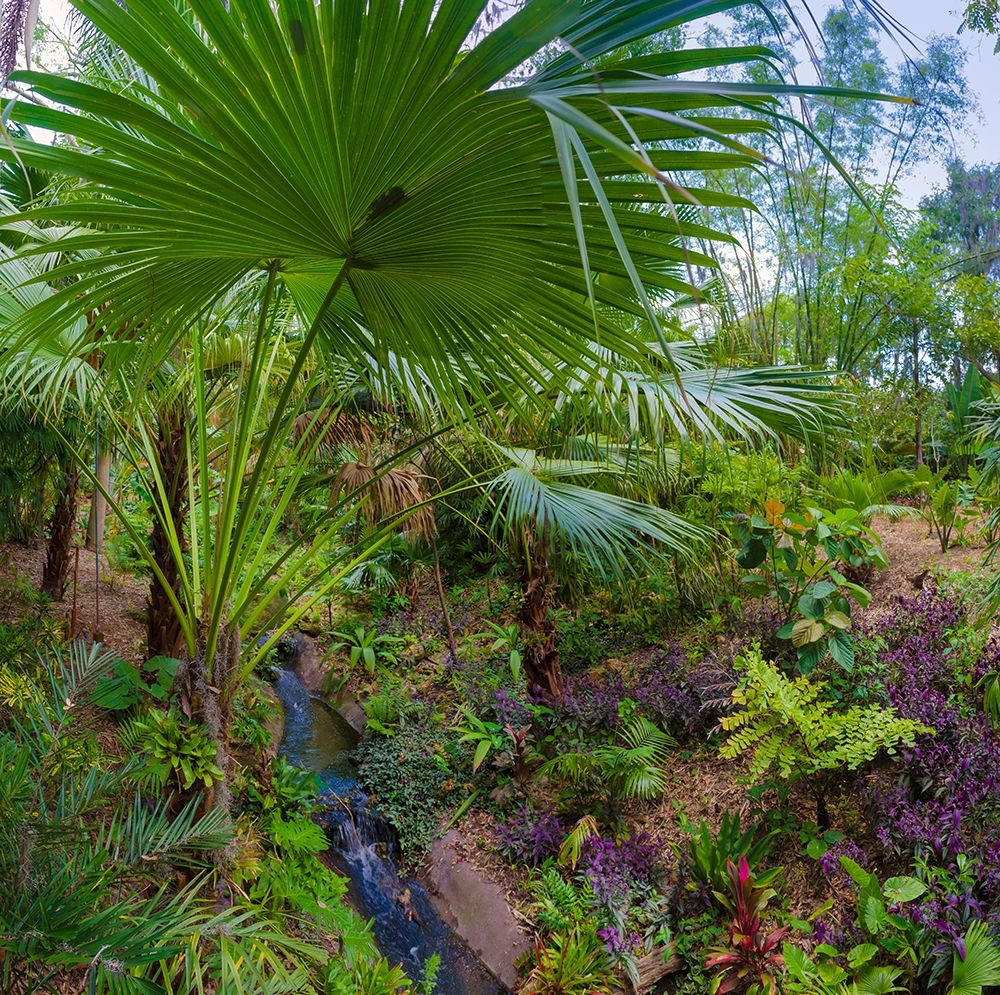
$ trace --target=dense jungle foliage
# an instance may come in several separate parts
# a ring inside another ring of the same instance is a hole
[[[411,887],[436,892],[441,861],[462,862],[499,909],[456,927],[476,953],[490,933],[514,937],[505,963],[482,954],[497,987],[542,995],[648,992],[772,995],[978,995],[1000,987],[1000,570],[1000,164],[963,162],[954,141],[980,111],[967,77],[962,33],[998,34],[996,2],[977,0],[918,43],[898,12],[870,0],[808,11],[783,0],[228,0],[74,0],[66,32],[43,1],[3,5],[0,199],[0,992],[128,995],[453,994],[448,948],[400,963],[336,857],[335,824],[395,875],[394,911],[427,931]],[[290,760],[280,686],[294,674],[320,708],[354,723],[360,741],[306,770]]]

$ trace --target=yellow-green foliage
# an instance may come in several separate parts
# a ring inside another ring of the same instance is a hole
[[[722,720],[723,727],[730,735],[719,753],[729,759],[752,753],[751,776],[758,780],[767,774],[787,781],[844,768],[852,770],[873,759],[883,750],[892,753],[899,745],[912,745],[917,734],[934,732],[913,720],[902,718],[892,709],[872,705],[843,707],[823,698],[826,682],[800,677],[792,681],[775,665],[763,659],[758,648],[737,659],[737,665],[746,672],[732,700],[743,708]]]

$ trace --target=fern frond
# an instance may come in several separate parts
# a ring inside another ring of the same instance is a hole
[[[575,868],[581,856],[583,846],[587,839],[599,834],[599,829],[596,819],[591,815],[585,815],[577,822],[566,836],[560,846],[558,857],[559,863]]]

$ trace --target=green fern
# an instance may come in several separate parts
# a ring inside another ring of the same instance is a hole
[[[267,822],[267,829],[275,847],[284,854],[299,855],[320,853],[328,848],[328,843],[323,829],[306,816],[295,816],[287,820],[277,817],[270,818]]]
[[[554,865],[547,863],[538,872],[537,876],[529,882],[528,887],[533,897],[532,911],[535,921],[541,930],[547,933],[565,932],[572,927],[585,921],[588,915],[588,907],[584,894],[572,883],[565,880]]]
[[[838,708],[822,697],[826,683],[802,677],[790,681],[775,665],[764,660],[758,648],[735,661],[746,675],[732,697],[741,710],[720,720],[729,737],[719,752],[726,760],[750,755],[750,776],[756,780],[772,777],[791,782],[806,780],[817,802],[817,820],[823,829],[827,824],[825,793],[831,778],[841,771],[857,769],[884,751],[891,753],[900,745],[912,745],[917,735],[933,733],[932,729],[897,715],[893,709],[870,705]]]

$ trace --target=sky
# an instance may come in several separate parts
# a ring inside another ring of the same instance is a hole
[[[972,164],[1000,162],[1000,55],[993,52],[995,39],[969,32],[956,36],[968,55],[965,71],[970,88],[979,100],[980,110],[978,117],[970,117],[955,135],[955,155]],[[905,27],[916,45],[933,35],[955,35],[962,19],[961,11],[965,4],[955,0],[881,0],[882,8]],[[917,174],[908,178],[901,192],[904,202],[914,207],[921,197],[944,183],[944,169],[942,164],[921,166]],[[882,47],[889,61],[901,61],[904,53],[913,57],[913,48],[901,40],[884,39]],[[820,11],[843,6],[842,0],[815,0],[811,5],[818,21]]]
[[[954,154],[972,164],[983,162],[1000,162],[1000,56],[993,53],[994,39],[967,32],[957,37],[968,54],[966,77],[980,104],[979,116],[968,118],[963,129],[956,131]],[[931,35],[955,35],[961,20],[962,0],[880,0],[884,10],[906,28],[916,45]],[[920,198],[942,184],[944,179],[943,163],[922,165],[918,172],[906,179],[900,192],[905,205],[915,207]],[[69,8],[68,0],[41,0],[40,16],[61,31]],[[890,61],[901,61],[905,54],[912,56],[914,50],[901,40],[884,39],[883,50]],[[818,22],[830,7],[843,7],[845,0],[808,0]],[[804,0],[793,0],[801,10]]]

